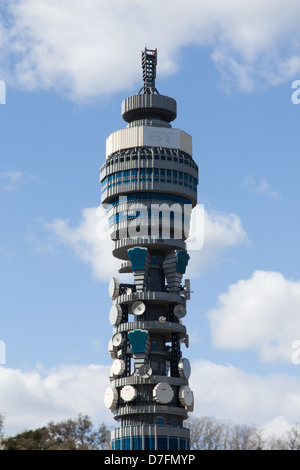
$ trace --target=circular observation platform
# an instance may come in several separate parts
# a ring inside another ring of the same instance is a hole
[[[137,120],[148,119],[155,119],[164,121],[169,123],[177,118],[177,105],[174,99],[163,95],[146,93],[147,94],[139,94],[128,97],[122,103],[121,111],[123,120],[129,123]]]

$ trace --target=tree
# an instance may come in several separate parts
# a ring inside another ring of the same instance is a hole
[[[79,415],[78,420],[70,420],[72,419],[55,424],[52,422],[49,423],[47,428],[48,430],[50,446],[65,450],[76,450],[74,449],[85,450],[96,448],[95,443],[96,434],[93,428],[93,424],[88,416]]]
[[[40,428],[33,430],[26,431],[15,436],[3,439],[3,446],[4,450],[88,450],[105,449],[109,448],[109,431],[105,424],[101,424],[98,430],[95,430],[90,418],[87,415],[83,416],[79,414],[78,418],[74,420],[71,419],[57,423],[51,422],[45,427]]]
[[[106,450],[110,449],[110,439],[111,439],[110,435],[110,431],[106,426],[104,423],[102,423],[99,428],[97,435],[97,448],[100,450]]]
[[[228,446],[230,450],[263,450],[265,444],[265,440],[261,430],[252,425],[237,425],[239,424],[230,426],[230,436],[228,442]]]
[[[271,436],[269,440],[269,448],[272,450],[300,450],[300,424],[296,424],[288,430],[284,432],[282,436],[278,437],[279,436]]]
[[[48,434],[47,429],[44,427],[35,430],[31,430],[25,431],[13,437],[4,438],[2,444],[3,442],[3,450],[44,450],[47,448],[46,445]]]
[[[190,446],[191,450],[261,450],[264,446],[264,440],[262,436],[262,432],[254,426],[244,425],[234,425],[229,422],[216,419],[216,418],[204,416],[199,418],[190,418],[187,423],[190,430]]]
[[[190,446],[191,450],[219,450],[223,449],[224,445],[224,433],[225,429],[221,422],[219,422],[214,418],[205,416],[198,418],[190,418],[188,424],[190,431]]]
[[[4,419],[3,415],[0,414],[0,450],[2,447],[3,431]]]

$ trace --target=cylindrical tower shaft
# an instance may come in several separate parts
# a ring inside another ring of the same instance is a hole
[[[181,130],[172,128],[170,123],[176,118],[177,111],[175,99],[158,94],[155,86],[157,51],[145,49],[142,54],[144,93],[129,97],[122,104],[122,115],[128,126],[111,134],[107,140],[106,163],[101,167],[100,178],[102,189],[101,201],[107,210],[111,238],[114,242],[113,255],[121,261],[119,273],[132,273],[132,282],[121,283],[117,277],[111,279],[109,289],[113,303],[109,316],[113,329],[113,335],[109,343],[109,352],[113,361],[110,371],[111,386],[106,391],[105,404],[114,414],[118,427],[112,431],[112,449],[163,450],[189,450],[189,430],[182,425],[193,407],[193,394],[189,387],[190,366],[188,359],[182,357],[181,345],[188,347],[188,335],[182,321],[186,313],[186,303],[189,293],[182,283],[189,257],[185,241],[188,237],[191,212],[197,201],[198,168],[192,157],[192,138]]]

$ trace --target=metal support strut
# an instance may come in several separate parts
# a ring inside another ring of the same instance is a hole
[[[155,87],[156,70],[157,60],[157,49],[151,50],[146,48],[142,53],[142,60],[143,80],[144,84],[139,93],[139,95],[143,89],[144,94],[150,94],[159,93]]]

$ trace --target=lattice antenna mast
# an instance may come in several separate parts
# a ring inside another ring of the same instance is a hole
[[[144,94],[153,94],[155,93],[159,94],[155,86],[156,71],[157,59],[157,49],[151,50],[146,48],[142,53],[142,60],[143,80],[144,84],[139,93],[139,95],[143,89]]]

